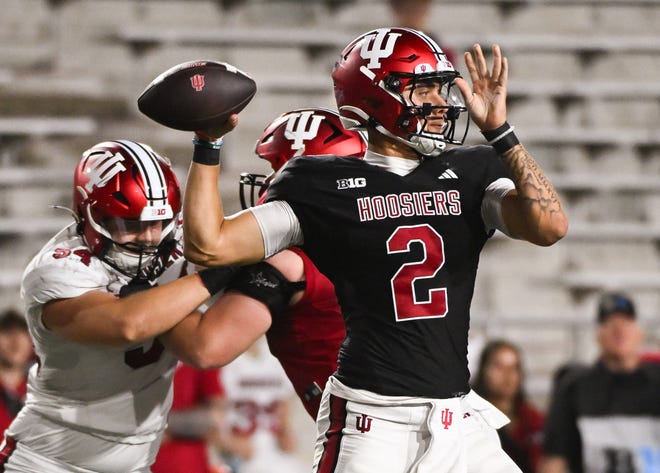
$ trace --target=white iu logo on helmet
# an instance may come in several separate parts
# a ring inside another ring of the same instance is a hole
[[[360,55],[363,59],[369,59],[369,63],[365,66],[369,69],[381,68],[380,59],[389,57],[393,52],[396,41],[402,35],[399,33],[391,33],[389,29],[378,29],[377,33],[366,37],[361,50]]]
[[[88,170],[89,180],[84,186],[88,193],[92,191],[95,185],[98,188],[103,187],[117,174],[126,170],[125,166],[121,163],[124,161],[124,157],[119,153],[113,154],[109,151],[106,150],[103,157],[97,158]]]
[[[288,119],[284,135],[286,138],[293,141],[291,148],[293,150],[302,150],[304,147],[304,143],[306,140],[310,140],[316,137],[321,123],[325,117],[321,115],[314,115],[314,111],[303,111],[303,112],[292,114]]]

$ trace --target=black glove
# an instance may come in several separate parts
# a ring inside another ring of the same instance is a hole
[[[211,295],[214,295],[224,289],[237,272],[239,267],[237,266],[221,266],[219,267],[207,268],[199,271],[198,274],[201,280]]]
[[[152,285],[148,280],[141,278],[135,278],[125,285],[120,288],[119,295],[120,298],[123,298],[135,293],[139,292],[155,287],[156,284]]]

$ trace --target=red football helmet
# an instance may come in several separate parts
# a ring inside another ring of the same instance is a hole
[[[457,123],[462,112],[467,112],[460,92],[453,81],[460,76],[437,43],[421,32],[405,28],[381,28],[361,35],[344,49],[332,72],[336,101],[345,129],[361,129],[372,126],[385,135],[405,143],[423,155],[439,154],[447,143],[462,144],[467,133],[468,120],[467,113],[462,116],[464,129],[462,137],[456,137]],[[413,92],[417,84],[430,82],[439,83],[446,106],[434,106],[429,103],[414,103]],[[440,134],[426,130],[429,115],[440,108],[444,115],[444,126]],[[409,84],[412,89],[403,91]]]
[[[278,117],[267,126],[255,147],[255,153],[261,158],[269,161],[275,174],[285,163],[295,156],[304,155],[325,155],[352,156],[362,158],[367,148],[366,141],[360,132],[346,130],[342,125],[339,115],[334,111],[322,108],[307,108],[290,111]],[[273,175],[267,176],[258,174],[242,173],[240,180],[240,198],[242,207],[247,208],[248,199],[251,207],[257,203],[255,198],[261,195],[267,182]]]
[[[99,143],[84,152],[74,174],[74,211],[78,220],[78,229],[92,253],[111,266],[129,277],[144,275],[150,262],[157,256],[168,254],[174,241],[174,231],[181,208],[181,199],[178,181],[168,161],[152,150],[148,145],[126,140],[119,140]],[[123,243],[123,235],[133,235],[141,232],[155,235],[156,241],[146,241],[138,240]],[[157,227],[156,231],[152,232],[153,227]]]

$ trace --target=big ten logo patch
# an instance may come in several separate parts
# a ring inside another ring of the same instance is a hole
[[[292,141],[291,150],[304,150],[305,141],[312,140],[317,136],[321,122],[326,118],[321,115],[315,115],[313,111],[301,111],[303,112],[291,114],[288,118],[284,135],[286,138]]]
[[[378,29],[375,34],[366,37],[362,46],[360,53],[360,57],[369,61],[365,66],[369,69],[377,69],[381,67],[380,60],[389,57],[393,52],[397,39],[402,35],[398,33],[393,33],[388,29]]]
[[[366,178],[359,177],[357,178],[353,178],[337,179],[337,189],[363,188],[366,187]]]

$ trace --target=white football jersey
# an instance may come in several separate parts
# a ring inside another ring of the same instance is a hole
[[[172,398],[172,381],[176,358],[154,338],[129,347],[119,347],[85,345],[68,340],[49,330],[43,325],[41,317],[43,305],[51,300],[77,297],[91,290],[98,290],[117,295],[120,288],[128,282],[127,278],[92,255],[72,224],[51,239],[34,258],[24,272],[21,291],[25,303],[28,324],[39,360],[29,373],[27,398],[24,410],[44,417],[54,423],[110,440],[115,440],[130,444],[139,444],[156,440],[164,429]],[[168,262],[169,267],[161,278],[171,280],[185,273],[186,263],[178,247]],[[22,416],[28,420],[32,415]]]
[[[269,353],[264,336],[256,342],[256,346],[252,347],[223,368],[220,373],[222,383],[225,388],[226,398],[232,407],[229,418],[232,428],[243,434],[251,434],[260,430],[270,431],[277,428],[274,412],[277,404],[289,399],[293,393],[293,388],[278,360]]]
[[[251,436],[254,454],[249,460],[240,463],[239,470],[243,473],[261,473],[285,471],[291,473],[301,473],[309,470],[308,466],[296,458],[294,454],[281,451],[278,444],[276,433],[280,427],[278,411],[280,404],[290,402],[294,394],[293,388],[278,360],[270,354],[264,336],[256,344],[221,370],[221,378],[229,405],[227,420],[235,435]]]

